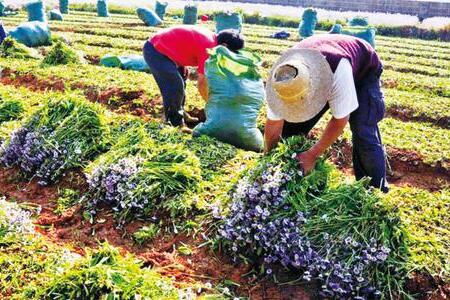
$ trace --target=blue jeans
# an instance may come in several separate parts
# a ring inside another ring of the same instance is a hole
[[[380,79],[382,69],[380,65],[379,70],[369,75],[358,84],[356,84],[356,88],[359,106],[355,111],[351,113],[349,122],[352,133],[353,153],[353,165],[356,179],[358,180],[364,177],[371,177],[370,185],[380,189],[385,192],[388,192],[388,185],[386,179],[386,158],[378,126],[378,122],[382,120],[385,112],[384,96],[381,90]],[[283,132],[284,138],[294,135],[302,134],[306,136],[328,109],[328,104],[317,116],[312,119],[301,123],[290,123],[285,121]]]
[[[143,51],[143,56],[151,71],[162,94],[164,110],[166,122],[168,122],[174,126],[179,126],[184,124],[184,106],[185,102],[186,74],[184,67],[179,67],[171,59],[157,51],[151,43],[147,41],[144,46]]]

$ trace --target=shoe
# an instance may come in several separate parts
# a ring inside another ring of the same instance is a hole
[[[198,123],[199,121],[200,120],[196,117],[191,116],[189,113],[185,112],[184,113],[184,120],[185,122],[190,124],[194,123]]]

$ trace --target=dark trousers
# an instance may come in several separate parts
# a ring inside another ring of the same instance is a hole
[[[143,51],[143,56],[151,71],[157,83],[162,95],[166,122],[168,122],[174,126],[181,126],[184,122],[184,116],[185,92],[187,75],[185,67],[179,67],[171,59],[157,51],[151,43],[147,41],[144,46]]]
[[[388,189],[386,178],[386,158],[378,126],[378,122],[383,118],[385,110],[384,97],[381,90],[380,79],[382,68],[380,67],[378,71],[370,74],[356,86],[359,107],[355,111],[351,113],[349,122],[352,133],[353,153],[353,165],[356,179],[358,180],[364,177],[371,177],[370,185],[376,187],[387,193]],[[295,135],[307,135],[328,109],[328,104],[317,116],[310,120],[300,123],[290,123],[285,121],[283,132],[283,138]]]

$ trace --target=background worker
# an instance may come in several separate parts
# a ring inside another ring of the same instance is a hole
[[[266,88],[268,107],[267,120],[265,128],[265,152],[269,151],[276,146],[281,137],[285,138],[294,135],[307,135],[327,110],[330,109],[332,117],[316,144],[309,150],[299,154],[297,158],[304,172],[308,173],[314,168],[316,160],[339,138],[348,122],[352,131],[353,153],[353,164],[356,180],[366,176],[371,178],[370,184],[387,192],[386,169],[385,155],[378,126],[378,122],[383,118],[385,110],[384,98],[380,87],[380,76],[382,72],[382,65],[376,52],[367,42],[351,36],[323,34],[307,38],[283,54],[272,69]]]
[[[198,89],[201,96],[206,100],[208,99],[208,85],[205,76],[205,63],[209,56],[208,49],[213,48],[219,45],[223,45],[232,51],[238,51],[244,47],[244,40],[242,35],[236,30],[226,30],[222,31],[217,34],[204,27],[189,25],[181,25],[162,30],[145,43],[143,50],[145,59],[158,85],[162,95],[166,121],[172,125],[181,127],[184,132],[191,132],[191,130],[185,126],[185,117],[189,117],[184,112],[186,80],[188,75],[186,66],[198,67]]]

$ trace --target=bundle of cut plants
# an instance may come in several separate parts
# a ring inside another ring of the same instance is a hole
[[[20,128],[12,133],[10,137],[0,145],[0,163],[8,167],[18,166],[28,178],[38,177],[40,185],[54,183],[68,169],[84,166],[88,161],[106,149],[109,142],[109,129],[106,118],[100,106],[76,99],[51,99],[42,108],[25,120]]]
[[[0,97],[0,125],[4,122],[5,122],[18,119],[22,114],[24,111],[23,103],[17,100],[5,100]]]
[[[182,196],[186,191],[194,189],[201,178],[200,164],[198,158],[181,144],[164,144],[157,142],[150,138],[144,126],[136,124],[123,133],[118,139],[116,144],[110,150],[88,166],[86,170],[89,186],[89,192],[86,197],[91,215],[95,215],[99,204],[106,203],[112,207],[116,214],[120,226],[130,219],[150,217],[157,210],[165,207],[167,203],[180,200],[178,207],[184,206],[181,202]]]
[[[44,65],[59,65],[74,64],[81,63],[83,59],[81,55],[60,40],[57,40],[53,47],[50,50],[44,59],[43,62]]]
[[[25,294],[27,299],[137,299],[168,299],[166,300],[178,299],[178,295],[183,293],[173,286],[172,279],[165,278],[155,271],[151,269],[143,267],[141,262],[133,256],[129,254],[125,256],[120,255],[119,250],[107,244],[103,244],[98,250],[92,250],[88,251],[86,256],[68,262],[60,267],[58,271],[50,275],[50,278],[41,286],[30,285],[25,288]]]
[[[5,58],[10,58],[25,59],[29,58],[38,59],[40,58],[40,56],[36,49],[30,48],[18,42],[12,37],[6,37],[0,45],[0,57]]]
[[[402,286],[406,273],[404,266],[408,253],[405,234],[393,207],[387,207],[379,193],[368,188],[366,180],[350,183],[344,183],[334,179],[338,173],[323,158],[318,161],[314,170],[306,176],[301,172],[295,157],[297,153],[307,150],[312,144],[299,136],[285,141],[260,161],[255,168],[248,170],[232,192],[232,199],[228,214],[224,219],[219,233],[226,247],[238,257],[260,264],[266,274],[277,274],[271,269],[286,270],[306,281],[319,281],[321,289],[320,294],[323,298],[344,299],[370,299],[384,297],[390,298],[403,293]]]

